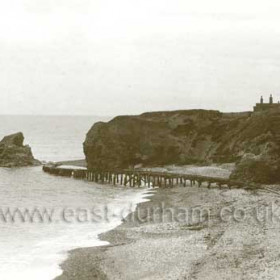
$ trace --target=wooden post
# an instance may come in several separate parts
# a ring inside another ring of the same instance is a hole
[[[138,187],[141,187],[142,177],[142,176],[140,173],[138,176]]]
[[[158,178],[155,174],[154,178],[154,182],[153,186],[156,187],[158,184]]]
[[[161,187],[162,185],[162,178],[163,177],[159,176],[158,181],[158,186]]]
[[[132,186],[134,189],[135,185],[135,174],[133,172],[132,177]]]
[[[128,182],[127,176],[128,177],[126,173],[125,172],[124,179],[124,186],[126,186]]]

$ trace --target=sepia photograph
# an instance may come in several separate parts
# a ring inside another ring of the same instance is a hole
[[[276,0],[7,0],[0,1],[0,280],[280,280],[280,2]]]

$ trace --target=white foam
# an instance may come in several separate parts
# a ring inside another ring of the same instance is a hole
[[[69,250],[80,248],[107,245],[108,242],[99,240],[98,235],[113,229],[122,223],[120,216],[116,215],[116,217],[107,222],[95,224],[90,223],[81,225],[74,224],[68,225],[53,224],[48,227],[44,225],[40,228],[39,224],[35,226],[27,225],[15,225],[11,226],[16,233],[16,238],[8,238],[7,243],[0,242],[1,251],[0,252],[0,274],[1,280],[14,280],[18,279],[27,280],[50,280],[62,274],[60,265],[67,257]],[[143,189],[133,192],[115,197],[109,204],[112,210],[115,214],[124,209],[124,214],[127,215],[136,209],[137,204],[148,200],[148,197],[153,194],[149,191]],[[105,192],[110,190],[104,189]],[[36,238],[33,238],[33,233]]]

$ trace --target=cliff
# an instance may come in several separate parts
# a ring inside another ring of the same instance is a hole
[[[84,150],[89,168],[98,169],[107,169],[126,168],[141,164],[145,166],[154,166],[168,164],[179,164],[223,162],[242,162],[242,158],[249,153],[262,160],[275,163],[279,156],[280,132],[280,113],[276,111],[253,113],[249,112],[239,113],[222,113],[218,111],[196,110],[161,112],[145,113],[138,116],[119,116],[106,123],[101,122],[94,124],[87,134],[84,144]],[[239,175],[234,175],[247,177],[239,170]]]
[[[23,145],[24,138],[23,133],[19,132],[14,134],[6,136],[0,141],[0,167],[17,167],[26,166],[39,165],[40,163],[38,160],[34,159],[31,149],[28,145]]]

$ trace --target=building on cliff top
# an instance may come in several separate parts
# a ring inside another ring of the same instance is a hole
[[[278,100],[278,103],[274,103],[273,101],[273,97],[271,94],[269,98],[269,103],[264,103],[264,102],[263,96],[261,96],[260,103],[256,103],[256,106],[254,106],[254,112],[257,112],[269,110],[278,109],[280,110],[280,104]]]

